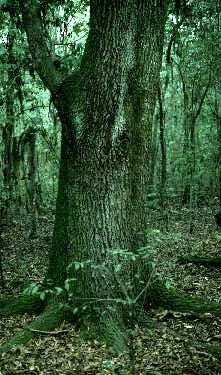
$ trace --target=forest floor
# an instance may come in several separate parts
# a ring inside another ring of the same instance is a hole
[[[134,329],[133,340],[135,374],[169,375],[216,375],[221,374],[221,364],[219,359],[208,353],[205,348],[206,344],[221,345],[221,319],[209,313],[199,315],[188,313],[180,313],[163,309],[157,309],[153,307],[149,313],[150,326],[138,326]],[[169,287],[175,287],[178,292],[202,297],[208,301],[221,303],[221,273],[219,269],[189,263],[184,265],[176,264],[177,256],[187,256],[198,254],[209,257],[217,257],[221,252],[221,234],[217,230],[211,208],[200,208],[195,211],[193,221],[192,234],[189,234],[190,212],[186,209],[174,209],[169,210],[168,231],[165,230],[165,219],[161,220],[161,214],[159,210],[151,210],[149,218],[149,228],[147,228],[147,242],[151,249],[151,259],[155,261],[157,272],[166,282]],[[131,363],[127,353],[116,354],[103,343],[96,339],[87,337],[73,326],[64,322],[58,330],[64,332],[57,335],[37,336],[25,345],[0,355],[0,375],[54,375],[93,374],[99,375],[130,374]],[[53,216],[40,217],[37,235],[36,239],[28,239],[28,221],[14,220],[10,228],[5,228],[2,234],[4,247],[3,252],[3,271],[6,282],[5,288],[0,288],[1,296],[18,296],[25,287],[31,282],[40,282],[43,278],[47,265],[47,255],[51,240],[53,225]],[[6,342],[12,336],[35,318],[25,314],[1,318],[0,323],[0,345]]]

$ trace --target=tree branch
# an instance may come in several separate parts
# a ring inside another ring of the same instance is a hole
[[[26,32],[30,50],[33,60],[34,65],[37,72],[45,85],[53,95],[57,89],[60,85],[62,81],[61,75],[60,75],[53,62],[53,57],[47,45],[47,42],[42,25],[42,23],[39,6],[37,1],[33,0],[19,0],[20,6],[22,14],[23,24]]]

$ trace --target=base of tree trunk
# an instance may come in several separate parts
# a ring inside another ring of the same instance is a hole
[[[79,316],[73,315],[73,308],[67,304],[48,301],[48,305],[43,310],[43,304],[38,296],[22,296],[14,302],[5,306],[3,302],[0,303],[0,317],[11,314],[32,313],[41,312],[41,314],[28,326],[18,333],[7,343],[0,347],[0,352],[5,352],[19,345],[26,343],[35,335],[36,331],[41,331],[48,332],[52,331],[61,324],[64,320],[71,323],[78,321],[78,318],[84,319],[82,309]],[[221,309],[220,304],[210,303],[204,300],[194,297],[179,294],[174,290],[166,288],[163,282],[157,281],[151,284],[146,292],[146,297],[141,302],[142,309],[147,311],[151,308],[163,307],[170,310],[182,312],[188,312],[203,313],[210,312],[217,316],[221,317]],[[131,318],[128,312],[133,310],[133,322],[136,322],[136,314],[137,308],[140,312],[139,300],[132,307],[128,306],[118,310],[121,316],[114,314],[114,318],[111,314],[105,321],[97,322],[97,327],[102,326],[102,339],[106,340],[108,344],[116,337],[117,342],[115,342],[118,352],[120,347],[120,343],[125,343],[126,333],[124,329],[124,322],[130,322]],[[88,323],[94,325],[94,317],[87,314],[86,319]],[[221,349],[218,345],[215,349],[216,355],[221,356]],[[122,330],[122,337],[118,337]],[[95,331],[99,332],[99,328]]]

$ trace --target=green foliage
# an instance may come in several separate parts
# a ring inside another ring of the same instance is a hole
[[[82,276],[81,272],[96,274],[97,271],[99,276],[99,272],[107,278],[114,274],[115,275],[116,289],[111,300],[107,299],[106,303],[109,309],[115,309],[115,307],[128,308],[132,308],[142,296],[144,293],[152,276],[152,272],[155,267],[155,262],[150,259],[151,251],[148,246],[140,249],[136,254],[123,249],[110,249],[106,259],[99,263],[96,263],[91,260],[87,260],[83,262],[72,262],[67,268],[68,278],[65,282],[65,290],[67,291],[70,301],[78,296],[78,290],[82,294],[81,280]],[[85,307],[89,306],[92,302],[94,311],[100,312],[100,303],[102,306],[106,299],[92,298],[89,297],[85,299]],[[154,230],[148,235],[154,237],[159,236],[159,232]]]
[[[161,82],[163,90],[165,114],[165,132],[167,147],[167,186],[169,191],[173,191],[173,197],[169,196],[171,203],[179,204],[182,197],[182,192],[186,184],[190,183],[198,194],[196,196],[196,203],[204,203],[204,196],[214,195],[214,190],[210,191],[212,185],[218,194],[217,184],[218,174],[216,169],[215,160],[217,133],[216,120],[212,113],[216,116],[216,101],[220,104],[220,91],[215,88],[213,83],[220,74],[220,63],[218,58],[219,50],[218,44],[219,32],[215,6],[210,2],[191,2],[191,18],[178,19],[171,14],[166,25],[166,38],[168,42],[165,59],[167,64],[163,63],[161,75]],[[190,124],[191,120],[196,121],[194,125],[194,138],[192,150],[188,149],[185,138],[190,130]],[[160,163],[156,162],[156,186],[159,186]],[[200,104],[207,86],[211,81],[211,85],[200,109]],[[190,174],[186,170],[191,164],[194,174],[191,181]],[[179,21],[183,21],[178,28]],[[167,55],[169,52],[169,61]]]
[[[56,197],[60,151],[61,128],[57,112],[51,103],[49,94],[45,89],[39,77],[35,72],[25,33],[21,26],[21,9],[17,0],[0,0],[0,24],[1,30],[0,53],[0,133],[0,154],[4,154],[4,143],[3,136],[7,114],[7,108],[6,94],[9,87],[14,89],[13,94],[14,129],[13,133],[17,149],[21,142],[21,138],[27,128],[31,126],[38,129],[36,140],[36,157],[37,163],[36,184],[38,188],[37,194],[42,207],[54,206]],[[38,4],[41,9],[41,14],[43,18],[42,26],[48,39],[48,47],[52,56],[59,59],[59,67],[65,75],[78,68],[81,60],[88,31],[88,21],[89,15],[88,10],[89,2],[78,0],[71,1],[49,0],[39,0]],[[17,166],[14,185],[15,195],[15,202],[19,199],[22,207],[26,207],[27,197],[27,149],[25,152],[23,161],[17,150],[16,154]],[[11,53],[12,64],[10,64],[8,45],[9,30],[14,35]],[[0,192],[3,184],[3,174],[0,178]],[[8,79],[10,71],[13,76],[10,83]],[[9,9],[13,19],[13,24],[8,13]]]
[[[130,306],[134,305],[146,287],[151,270],[155,268],[155,263],[149,259],[150,254],[150,250],[147,246],[139,250],[137,254],[128,251],[124,249],[110,249],[108,258],[101,263],[95,263],[91,260],[87,260],[82,262],[73,262],[67,266],[67,270],[68,278],[65,280],[63,288],[55,286],[53,287],[44,287],[40,284],[32,283],[23,290],[23,295],[34,296],[38,296],[43,301],[52,296],[59,296],[63,294],[67,295],[70,301],[75,297],[76,287],[80,287],[80,291],[82,292],[81,285],[79,286],[78,282],[82,279],[78,273],[79,271],[88,272],[99,271],[99,270],[109,272],[113,272],[121,278],[127,269],[127,277],[131,278],[129,270],[133,269],[133,275],[134,279],[129,280],[130,284],[122,286],[118,285],[118,288],[122,288],[122,290],[119,289],[119,297],[115,297],[110,304],[114,304],[124,306]],[[126,292],[127,288],[132,289],[138,294],[134,300],[129,291]],[[90,302],[88,297],[85,306]],[[110,310],[113,307],[110,305]],[[154,235],[155,237],[155,232],[153,230]]]
[[[73,282],[74,282],[78,279],[74,278],[69,278],[65,280],[65,282],[64,286],[68,293],[69,291],[70,293],[71,287],[72,284],[73,286]]]
[[[53,296],[51,295],[57,296],[61,295],[63,293],[63,289],[59,287],[55,287],[51,289],[42,289],[41,285],[40,285],[36,283],[31,283],[28,287],[23,290],[23,295],[32,296],[39,296],[42,301],[45,301],[48,297]]]
[[[114,371],[114,367],[113,364],[111,360],[107,360],[103,362],[102,369],[102,375],[103,375],[107,374],[107,370],[109,370],[108,374],[112,375],[116,375],[118,374]],[[120,375],[129,375],[129,373],[127,372],[121,372]]]
[[[8,1],[9,0],[0,0],[0,7],[5,6],[7,5]]]
[[[159,193],[155,192],[152,192],[147,194],[147,199],[148,207],[151,208],[155,208],[159,207],[160,201]]]
[[[214,236],[216,240],[221,242],[221,233],[217,231],[218,232],[215,232]]]
[[[104,362],[102,367],[103,367],[102,371],[102,375],[103,375],[107,372],[104,370],[108,369],[109,370],[111,375],[115,375],[114,368],[113,370],[113,365],[111,360],[108,360]]]
[[[191,2],[191,17],[184,17],[181,23],[172,9],[166,27],[166,46],[172,44],[170,48],[170,61],[165,57],[161,73],[162,92],[164,97],[165,117],[165,133],[167,148],[167,185],[170,202],[178,204],[185,185],[193,183],[194,197],[195,202],[204,202],[204,196],[218,194],[219,159],[217,159],[218,145],[216,119],[220,116],[215,109],[219,107],[220,93],[214,83],[220,75],[220,65],[219,28],[217,22],[217,11],[212,2]],[[46,138],[39,133],[37,138],[38,170],[38,177],[44,202],[53,205],[57,191],[58,164],[60,151],[60,126],[55,109],[48,111],[50,98],[38,76],[36,75],[24,32],[21,26],[19,0],[0,0],[0,24],[1,30],[0,53],[0,110],[0,126],[2,131],[6,118],[6,98],[7,86],[14,85],[14,98],[15,136],[19,137],[26,128],[31,125],[38,126],[46,131]],[[76,70],[80,65],[89,28],[89,0],[38,0],[50,52],[58,60],[59,68],[65,75]],[[187,110],[189,118],[196,114],[203,93],[211,76],[211,85],[201,109],[195,129],[195,168],[193,181],[187,171],[187,165],[192,163],[193,157],[192,151],[184,150],[185,131],[184,120],[184,111]],[[147,202],[149,208],[158,208],[160,204],[158,189],[160,185],[160,157],[156,157],[154,192],[148,193]],[[9,29],[13,31],[14,36],[13,53],[13,63],[9,64],[9,59],[6,40],[8,36]],[[23,202],[26,198],[26,190],[20,174],[17,189]],[[6,81],[9,70],[13,71],[14,75],[12,82]],[[15,21],[12,26],[7,10],[11,9]],[[158,148],[159,130],[157,131],[156,142],[156,151]],[[4,144],[1,137],[0,131],[0,143]],[[3,179],[0,175],[0,186]]]

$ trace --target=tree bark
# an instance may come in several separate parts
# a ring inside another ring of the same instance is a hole
[[[148,184],[148,168],[152,127],[152,119],[154,110],[162,58],[164,25],[166,17],[166,2],[143,0],[127,0],[115,2],[90,0],[90,29],[84,53],[79,71],[72,73],[59,85],[60,76],[57,75],[41,27],[39,10],[34,0],[22,0],[22,5],[24,26],[28,37],[29,45],[38,72],[44,83],[50,90],[62,124],[62,139],[59,183],[53,240],[49,258],[49,266],[46,278],[52,279],[54,284],[63,286],[67,275],[67,266],[73,262],[73,270],[77,261],[81,266],[77,273],[77,281],[73,287],[74,299],[78,302],[90,300],[100,304],[100,315],[101,325],[110,337],[110,341],[120,341],[119,335],[124,340],[124,330],[120,309],[109,302],[120,297],[129,298],[123,285],[131,275],[128,269],[119,279],[110,260],[110,250],[116,249],[136,251],[144,244],[145,234],[145,217],[146,195]],[[109,303],[111,309],[106,308]]]
[[[92,0],[91,9],[90,30],[80,71],[65,81],[54,99],[63,123],[63,133],[56,221],[48,275],[57,282],[62,269],[70,262],[90,259],[96,262],[100,262],[108,257],[108,250],[113,248],[134,250],[142,246],[144,239],[146,195],[148,178],[149,144],[151,137],[153,115],[161,65],[163,42],[163,30],[165,19],[165,9],[145,1],[141,2],[132,1],[120,2],[115,6],[104,0],[100,8]],[[124,120],[123,125],[119,123],[122,116]],[[64,271],[61,281],[67,276]],[[148,15],[151,8],[153,16]],[[151,33],[152,41],[148,40]],[[68,113],[75,113],[71,117]],[[106,17],[101,16],[105,13]]]
[[[8,61],[9,67],[7,73],[6,103],[6,123],[3,132],[4,153],[3,162],[3,182],[5,195],[7,196],[7,199],[11,200],[13,191],[13,174],[12,176],[13,168],[12,147],[14,128],[14,109],[15,87],[13,83],[14,81],[14,70],[13,65],[14,67],[15,59],[13,53],[14,35],[10,24],[7,39],[7,45]],[[7,211],[6,214],[7,217]]]
[[[149,181],[149,166],[151,154],[151,144],[153,116],[155,107],[157,91],[159,83],[163,49],[164,26],[166,17],[166,3],[159,2],[157,6],[153,1],[147,2],[137,2],[137,31],[135,35],[134,66],[130,75],[128,85],[128,92],[125,101],[125,111],[128,124],[129,137],[128,164],[129,191],[128,202],[129,210],[128,214],[129,220],[129,248],[133,251],[138,249],[144,245],[145,238],[147,193]]]
[[[215,304],[211,306],[197,299],[178,295],[169,289],[154,276],[147,259],[139,259],[139,263],[125,261],[119,273],[114,266],[119,265],[118,258],[111,257],[110,250],[131,250],[135,253],[143,243],[145,236],[145,209],[148,175],[149,141],[151,137],[152,118],[155,104],[162,56],[164,26],[166,15],[166,2],[151,0],[121,0],[113,2],[106,0],[97,1],[91,0],[90,30],[80,70],[70,74],[61,84],[41,29],[39,3],[33,0],[20,0],[24,25],[37,71],[45,84],[50,90],[62,124],[62,139],[59,184],[54,232],[46,279],[52,279],[54,286],[63,285],[68,273],[72,272],[74,277],[72,289],[73,294],[72,305],[92,309],[98,316],[96,323],[107,340],[115,349],[124,350],[127,344],[124,314],[132,310],[131,308],[141,301],[143,308],[162,305],[182,311],[213,311],[220,317],[220,306]],[[0,349],[4,351],[30,339],[36,330],[44,331],[53,329],[63,319],[73,319],[72,311],[59,296],[51,299],[45,311],[33,323],[10,342]],[[3,313],[9,311],[7,307],[3,307]],[[19,306],[21,311],[28,305]],[[31,302],[35,306],[36,298]]]

